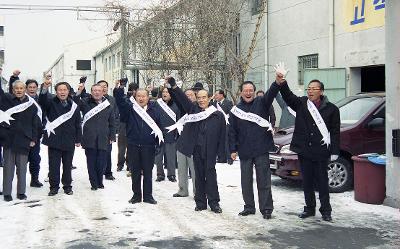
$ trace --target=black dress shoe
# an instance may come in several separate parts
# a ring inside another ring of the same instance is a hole
[[[4,192],[0,191],[0,195],[3,195],[3,193]]]
[[[142,197],[134,196],[128,201],[128,202],[132,204],[139,203],[142,201],[141,198]]]
[[[78,168],[76,166],[72,166],[71,169],[73,170]]]
[[[26,200],[27,198],[28,197],[24,194],[17,194],[17,198],[20,200]]]
[[[177,181],[175,176],[173,174],[172,176],[168,176],[168,180],[171,182],[176,182]]]
[[[13,200],[12,196],[10,195],[4,195],[4,201],[5,201],[9,202]]]
[[[165,176],[157,176],[156,181],[156,182],[160,182],[165,180]]]
[[[332,218],[330,214],[323,214],[322,217],[323,220],[326,221],[331,222],[332,220]]]
[[[63,191],[65,192],[64,193],[68,195],[73,195],[73,193],[72,189],[67,189]]]
[[[310,211],[304,211],[298,215],[298,217],[303,219],[306,218],[313,216],[315,216],[315,210],[314,212]]]
[[[119,172],[123,170],[123,165],[118,165],[117,168],[117,172]]]
[[[98,188],[93,186],[91,188],[92,191],[96,191]]]
[[[272,213],[270,212],[266,212],[261,215],[263,215],[263,219],[271,219],[272,217]]]
[[[99,185],[98,188],[100,189],[104,189],[104,185]]]
[[[31,183],[30,181],[30,186],[32,187],[39,188],[40,188],[44,185],[36,178],[32,178]]]
[[[244,210],[242,211],[237,215],[242,216],[254,215],[255,213],[255,211],[249,210]]]
[[[178,193],[176,193],[172,195],[174,196],[172,197],[186,197],[189,195],[182,195]]]
[[[202,207],[196,206],[195,209],[195,211],[202,211],[207,209],[207,207]]]
[[[51,189],[49,193],[48,192],[48,196],[53,196],[57,194],[58,194],[58,190],[56,189]]]
[[[215,206],[210,207],[211,211],[215,213],[222,213],[222,210],[219,205],[215,205]]]
[[[109,180],[115,180],[115,177],[112,175],[108,175],[104,177],[106,178],[104,179]]]
[[[157,204],[157,201],[153,198],[149,198],[151,199],[144,199],[143,202],[151,204]]]

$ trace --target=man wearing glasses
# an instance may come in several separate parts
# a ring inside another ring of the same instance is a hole
[[[281,86],[280,92],[287,105],[296,112],[295,127],[290,147],[290,150],[297,153],[299,158],[303,179],[303,188],[306,206],[304,208],[303,212],[298,215],[303,219],[311,216],[315,216],[316,203],[314,190],[314,181],[319,192],[319,197],[321,206],[319,210],[324,221],[332,221],[331,215],[332,209],[330,203],[327,167],[329,161],[334,161],[339,157],[340,134],[340,113],[338,107],[328,101],[327,97],[323,95],[324,91],[324,85],[321,81],[314,79],[309,82],[307,90],[307,96],[299,97],[291,92],[286,81]],[[284,79],[287,72],[282,62],[275,68],[280,78]]]

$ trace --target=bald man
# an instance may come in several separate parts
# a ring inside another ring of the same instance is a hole
[[[196,185],[195,200],[196,204],[195,211],[207,210],[207,202],[213,212],[218,213],[223,213],[219,203],[220,199],[218,190],[216,170],[215,168],[217,155],[222,157],[225,156],[225,138],[226,128],[224,115],[213,106],[209,106],[210,100],[207,90],[199,90],[196,97],[197,102],[193,103],[177,85],[174,78],[168,77],[165,85],[168,89],[173,100],[181,105],[189,118],[181,122],[185,127],[177,144],[177,149],[184,155],[189,157],[193,156],[194,166],[196,177]]]

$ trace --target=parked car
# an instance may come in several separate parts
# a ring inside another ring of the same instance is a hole
[[[351,159],[352,155],[357,155],[365,153],[385,153],[385,93],[365,93],[347,97],[335,104],[339,107],[341,119],[340,142],[340,154],[337,160],[329,163],[328,168],[329,186],[331,192],[343,192],[351,188],[353,184],[353,163]],[[292,127],[278,131],[274,136],[276,151],[270,154],[270,167],[275,174],[285,179],[302,180],[300,167],[297,155],[295,152],[290,151],[290,144],[294,129],[295,128]]]

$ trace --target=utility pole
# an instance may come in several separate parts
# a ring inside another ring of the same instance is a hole
[[[125,11],[123,7],[121,7],[121,17],[120,21],[121,29],[121,38],[120,36],[121,44],[121,61],[120,78],[123,78],[125,74],[126,64],[126,63],[128,59],[128,53],[127,38],[128,34],[127,31],[128,31],[127,27],[128,23],[127,18],[128,12]]]

